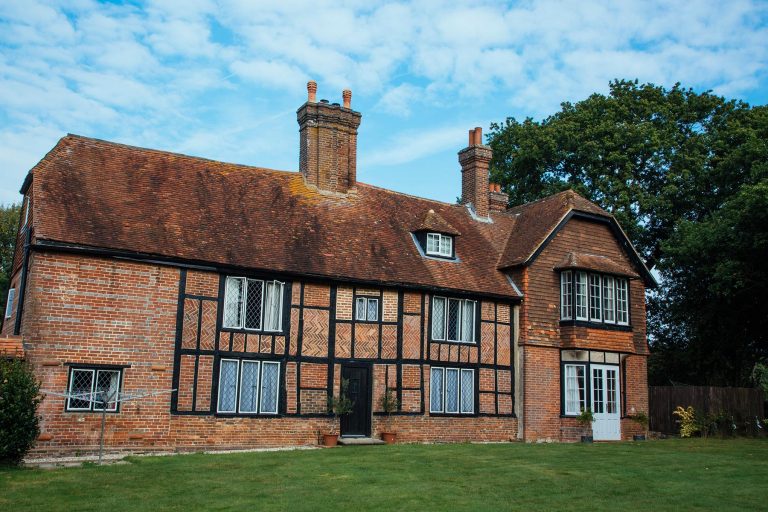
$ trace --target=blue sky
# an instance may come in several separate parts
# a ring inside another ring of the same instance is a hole
[[[607,92],[609,79],[626,78],[670,86],[676,82],[757,104],[768,104],[768,3],[755,1],[548,1],[503,2],[420,1],[383,4],[367,1],[162,0],[142,2],[0,0],[0,204],[16,200],[25,173],[67,132],[226,161],[296,171],[298,164],[298,128],[294,111],[306,100],[306,80],[318,81],[318,97],[340,102],[343,87],[353,89],[352,107],[363,114],[358,143],[358,180],[452,203],[461,191],[457,151],[466,146],[468,129],[512,116],[541,118],[558,110],[561,101],[578,101],[593,92]]]

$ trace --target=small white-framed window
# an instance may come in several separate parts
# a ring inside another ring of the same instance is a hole
[[[432,367],[430,371],[430,413],[437,414],[473,414],[475,410],[474,375],[474,369],[467,369]]]
[[[572,280],[572,271],[563,271],[560,276],[561,280],[561,320],[572,320],[572,311],[573,307],[572,300],[572,291],[573,287]]]
[[[122,378],[122,369],[82,368],[71,368],[67,393],[66,410],[74,412],[99,411],[116,412],[118,408],[120,387]]]
[[[580,414],[582,410],[586,409],[586,365],[565,364],[564,367],[564,396],[565,404],[564,411],[566,415],[576,415]]]
[[[241,277],[231,277],[226,277],[223,316],[223,327],[228,328],[261,331],[282,331],[283,292],[284,283],[277,281],[265,281]]]
[[[356,306],[355,319],[358,321],[378,321],[378,314],[379,302],[378,298],[362,297],[358,297],[356,300]]]
[[[590,320],[599,322],[602,321],[602,291],[601,276],[598,274],[589,274],[589,312]]]
[[[587,282],[587,272],[576,272],[575,277],[575,315],[577,320],[588,320],[588,308],[587,303],[588,299]]]
[[[616,309],[617,323],[620,325],[628,325],[629,321],[628,298],[628,283],[626,279],[620,278],[616,278]]]
[[[475,343],[475,320],[477,308],[477,301],[466,299],[457,299],[434,296],[432,300],[432,340]]]
[[[219,382],[217,406],[217,412],[227,414],[278,414],[280,362],[271,361],[221,359],[219,369]]]
[[[452,257],[453,253],[453,237],[449,235],[445,235],[438,233],[428,233],[427,237],[426,254],[431,255],[435,255],[443,257]]]
[[[603,312],[604,322],[612,324],[615,323],[616,316],[615,313],[615,279],[611,276],[603,276]]]
[[[5,312],[5,319],[11,318],[12,314],[16,291],[15,288],[10,288],[8,292],[6,305]]]

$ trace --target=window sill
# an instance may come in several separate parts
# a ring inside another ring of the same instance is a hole
[[[453,344],[456,345],[473,346],[477,346],[477,342],[475,341],[453,341],[445,340],[431,339],[430,342],[435,343]]]
[[[286,330],[273,331],[265,330],[259,330],[240,328],[226,327],[222,327],[221,332],[243,333],[246,334],[272,335],[282,336],[286,335]]]
[[[605,323],[595,322],[580,320],[560,320],[560,326],[571,326],[616,331],[631,332],[633,329],[632,325],[607,324]]]

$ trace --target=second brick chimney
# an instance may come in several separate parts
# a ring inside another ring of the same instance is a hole
[[[477,217],[487,218],[489,213],[489,165],[492,155],[492,151],[490,147],[482,144],[482,127],[477,127],[469,131],[469,145],[458,153],[462,176],[462,195],[461,204],[471,205]]]
[[[297,118],[300,128],[300,172],[304,175],[306,182],[322,192],[345,194],[354,190],[356,182],[356,146],[357,130],[361,121],[361,114],[351,110],[351,91],[346,88],[343,92],[343,107],[337,103],[330,104],[327,100],[316,101],[317,84],[313,81],[307,83],[308,101],[297,110]]]
[[[494,183],[490,183],[489,188],[489,211],[499,211],[503,212],[507,209],[509,200],[508,194],[502,192],[500,184]]]

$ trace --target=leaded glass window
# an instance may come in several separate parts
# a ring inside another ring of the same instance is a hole
[[[227,277],[225,287],[223,326],[227,328],[272,331],[281,331],[282,325],[283,282],[271,281],[265,282],[261,280],[238,277]]]
[[[477,301],[465,299],[450,299],[443,297],[432,297],[432,340],[439,340],[471,343],[475,341]]]
[[[432,367],[430,379],[430,413],[461,414],[473,414],[475,410],[474,375],[474,369],[465,369]]]

